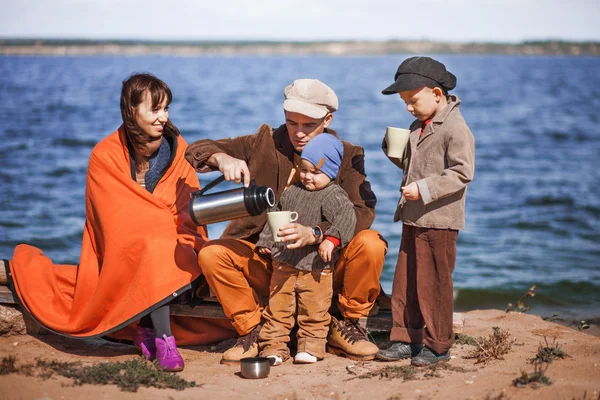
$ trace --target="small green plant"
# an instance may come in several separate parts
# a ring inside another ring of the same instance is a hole
[[[174,374],[162,371],[156,363],[149,362],[140,357],[122,362],[105,362],[92,365],[84,365],[79,362],[68,362],[37,360],[35,365],[27,364],[16,367],[16,357],[10,356],[2,359],[0,366],[0,375],[12,373],[16,373],[48,379],[55,375],[61,376],[72,379],[74,385],[94,384],[99,385],[115,384],[123,391],[136,392],[140,386],[162,388],[168,388],[179,390],[196,386],[195,381],[187,381]]]
[[[513,312],[524,313],[530,310],[532,308],[525,304],[524,300],[528,297],[535,297],[535,293],[536,285],[534,284],[524,293],[521,296],[517,301],[513,307],[513,303],[508,303],[507,307],[505,311],[507,312]]]
[[[544,337],[544,343],[540,343],[538,348],[538,352],[534,358],[530,359],[530,362],[534,364],[537,362],[550,363],[556,358],[562,359],[568,357],[568,354],[563,351],[560,347],[556,341],[556,338],[554,338],[552,343],[548,343],[547,337]]]
[[[578,325],[578,330],[581,331],[585,330],[586,329],[590,328],[589,324],[585,320],[581,320]]]
[[[474,337],[464,334],[457,333],[456,335],[455,333],[455,344],[462,345],[466,345],[474,346],[478,345]]]
[[[511,349],[516,340],[510,336],[509,330],[503,330],[498,327],[492,327],[493,333],[486,337],[487,338],[479,337],[475,339],[476,344],[476,348],[471,351],[465,358],[473,358],[477,359],[477,363],[482,363],[486,364],[493,359],[503,359],[503,355],[508,353]]]
[[[549,385],[552,383],[545,373],[548,367],[547,363],[540,362],[536,362],[534,365],[534,372],[530,373],[524,372],[526,371],[521,371],[521,376],[513,380],[513,385],[517,387],[523,387],[530,386],[533,388],[537,388],[541,385]]]

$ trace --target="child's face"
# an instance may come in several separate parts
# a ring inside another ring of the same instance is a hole
[[[302,183],[307,190],[312,191],[320,190],[326,187],[332,180],[325,174],[319,170],[308,160],[302,159],[301,161],[300,178]]]
[[[400,96],[405,103],[407,111],[419,120],[424,121],[431,118],[446,105],[445,98],[440,88],[436,88],[432,89],[428,87],[424,87],[422,88],[399,92]]]

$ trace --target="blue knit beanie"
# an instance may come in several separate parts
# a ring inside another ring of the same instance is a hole
[[[318,168],[324,173],[333,180],[337,176],[343,157],[343,143],[333,135],[327,133],[323,133],[318,135],[309,141],[304,148],[301,154],[301,158],[310,161],[314,166],[318,166],[324,158],[323,164]]]

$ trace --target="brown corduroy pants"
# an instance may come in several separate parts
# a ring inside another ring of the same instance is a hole
[[[400,248],[392,290],[392,308],[393,326],[389,340],[423,344],[438,353],[445,353],[453,344],[453,288],[452,273],[455,267],[457,230],[420,228],[404,224]]]
[[[300,270],[288,265],[275,263],[271,280],[269,304],[263,312],[264,323],[259,336],[259,350],[262,357],[273,355],[278,355],[285,361],[290,357],[288,345],[290,338],[290,333],[297,319],[298,326],[297,341],[297,352],[307,352],[319,359],[323,359],[325,355],[325,349],[331,316],[328,311],[331,304],[333,290],[332,285],[332,271],[328,269],[308,271]]]
[[[208,283],[223,307],[225,315],[230,319],[238,334],[245,335],[261,322],[261,314],[264,306],[261,302],[261,298],[269,298],[269,285],[273,268],[270,260],[254,252],[254,244],[242,240],[230,239],[219,239],[208,242],[200,251],[198,257],[199,264]],[[342,251],[333,271],[333,293],[339,310],[345,318],[355,319],[368,315],[380,291],[379,279],[382,271],[387,250],[387,243],[376,230],[365,230],[358,233]]]

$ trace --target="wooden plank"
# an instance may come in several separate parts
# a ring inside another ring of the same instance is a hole
[[[193,307],[186,305],[171,305],[171,315],[194,317],[215,318],[222,319],[226,318],[221,306],[216,303],[203,303],[203,304]],[[392,321],[391,312],[380,312],[377,316],[365,317],[359,319],[359,324],[370,331],[390,331],[392,327]]]
[[[376,316],[364,317],[360,318],[358,322],[360,326],[371,331],[376,331],[380,332],[382,331],[389,332],[392,327],[392,316],[390,311],[380,311]]]
[[[12,293],[8,287],[4,286],[0,286],[0,303],[11,304],[15,304],[15,302]]]
[[[225,319],[226,317],[220,304],[216,302],[214,298],[209,298],[201,304],[194,307],[188,305],[174,304],[170,305],[171,315],[179,316],[212,318],[221,319]],[[360,318],[359,324],[370,331],[390,331],[392,326],[392,319],[390,311],[386,312],[381,312],[376,316]],[[4,286],[0,286],[0,304],[15,304],[13,296],[8,287]]]
[[[170,304],[170,311],[171,315],[180,316],[194,317],[215,318],[223,319],[227,318],[223,312],[222,307],[217,303],[205,303],[192,307],[187,305],[175,304]]]

